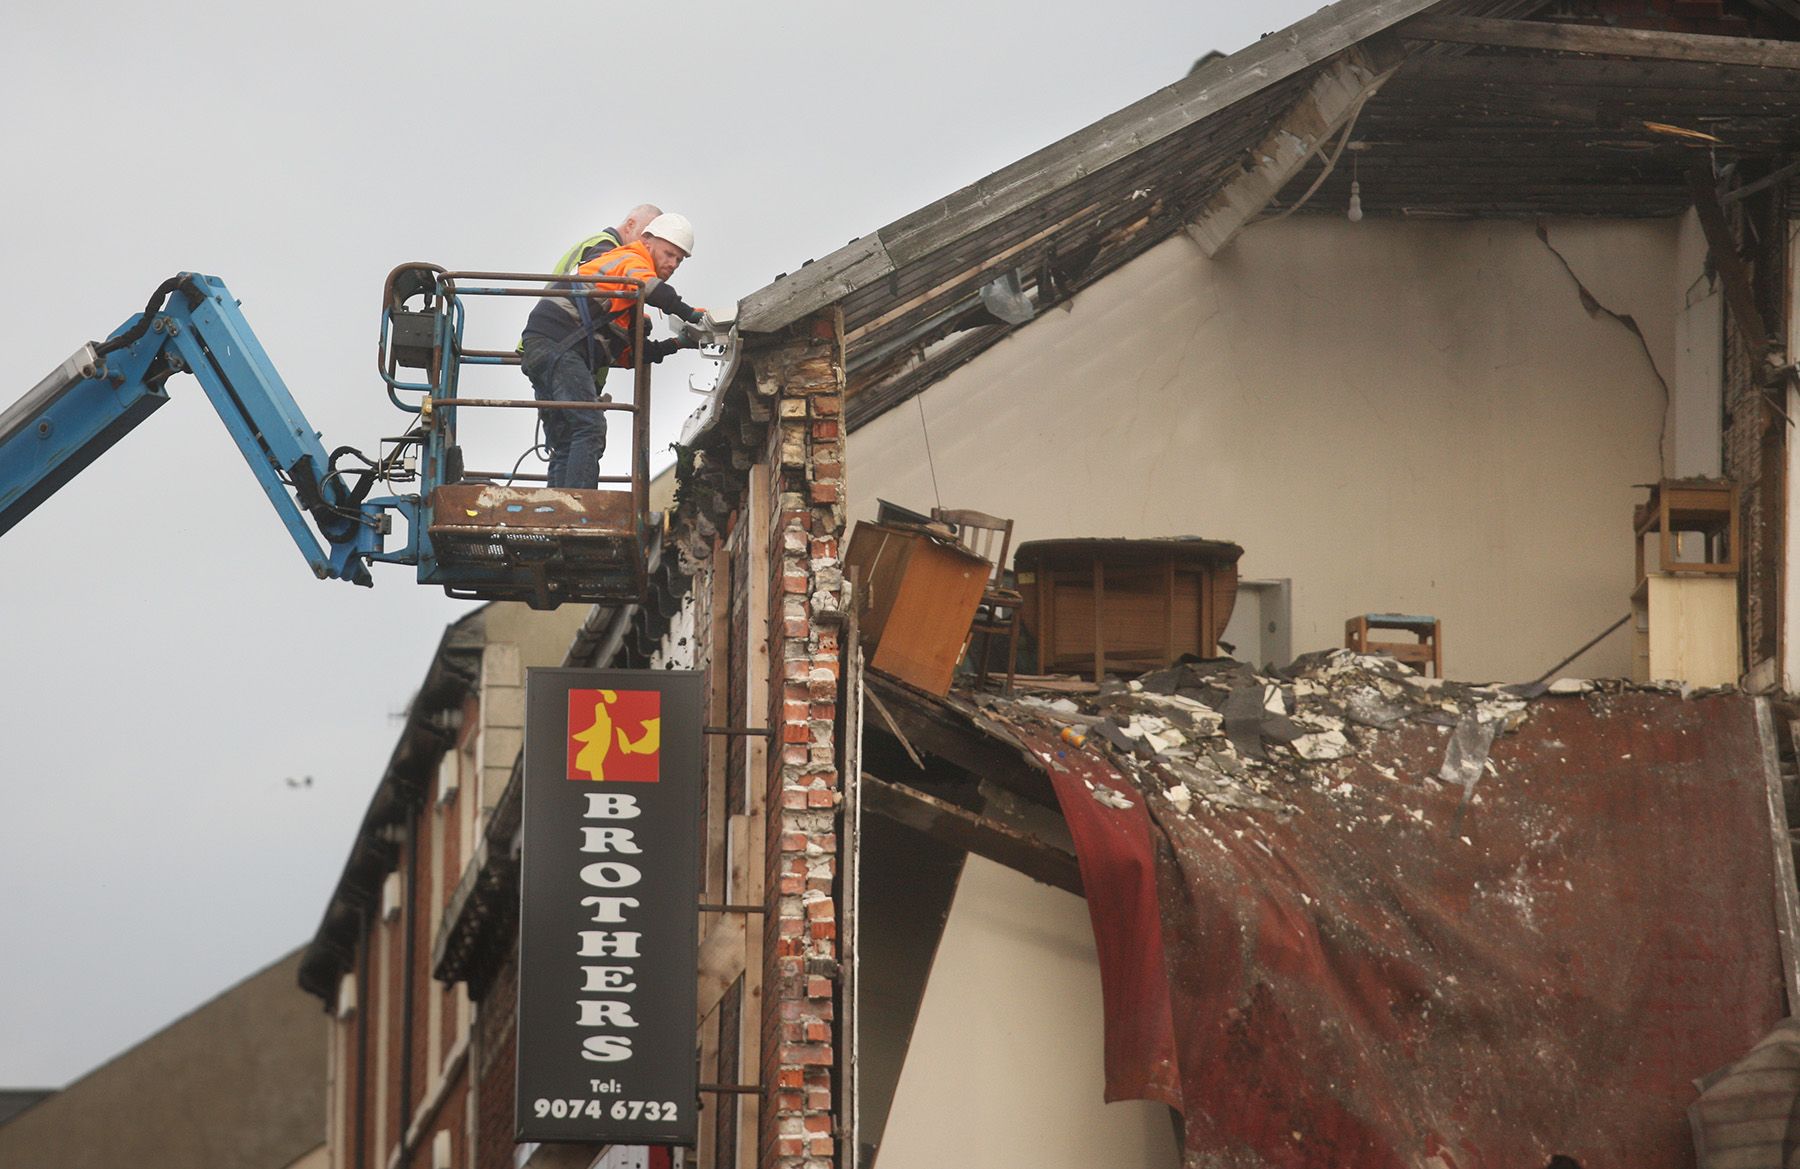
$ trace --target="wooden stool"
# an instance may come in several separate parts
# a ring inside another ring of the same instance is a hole
[[[1345,648],[1361,653],[1384,653],[1431,676],[1442,678],[1441,637],[1441,621],[1434,617],[1385,613],[1357,615],[1346,621]],[[1369,640],[1370,630],[1393,630],[1413,633],[1417,642],[1378,642]]]

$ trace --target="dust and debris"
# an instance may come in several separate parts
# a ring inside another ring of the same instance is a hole
[[[1366,771],[1424,796],[1432,783],[1461,788],[1463,804],[1480,804],[1473,790],[1482,777],[1500,774],[1490,755],[1498,739],[1519,729],[1529,717],[1531,701],[1547,693],[1592,697],[1609,689],[1608,683],[1588,682],[1528,688],[1470,684],[1423,677],[1390,658],[1336,650],[1304,655],[1286,670],[1267,675],[1232,659],[1192,660],[1122,683],[1107,681],[1092,695],[1022,693],[1010,699],[981,696],[984,713],[1006,724],[1009,711],[1037,716],[1090,735],[1086,749],[1100,751],[1142,792],[1160,792],[1178,815],[1193,817],[1212,809],[1292,812],[1292,786],[1301,783],[1338,801],[1351,801],[1358,787],[1339,765],[1366,764]],[[1368,755],[1383,737],[1419,725],[1432,726],[1447,739],[1437,773],[1408,778]],[[1096,788],[1093,798],[1111,806],[1114,794]],[[1422,810],[1408,811],[1414,822],[1426,822]]]

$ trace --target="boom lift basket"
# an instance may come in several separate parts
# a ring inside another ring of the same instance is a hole
[[[418,581],[442,586],[449,595],[470,599],[520,601],[541,609],[569,602],[638,602],[646,595],[648,537],[661,518],[648,510],[650,376],[644,357],[643,282],[629,278],[489,272],[454,272],[426,263],[397,267],[386,280],[378,367],[395,406],[416,416],[417,425],[398,442],[417,446],[420,502],[410,540],[418,544]],[[544,297],[632,300],[632,378],[630,402],[540,403],[527,396],[493,399],[465,397],[459,393],[459,373],[469,365],[520,365],[520,352],[471,348],[464,345],[466,302],[473,297]],[[465,469],[457,436],[464,410],[517,409],[594,409],[630,416],[630,474],[601,476],[599,490],[550,489],[541,474]],[[421,371],[419,381],[402,376],[407,369]]]

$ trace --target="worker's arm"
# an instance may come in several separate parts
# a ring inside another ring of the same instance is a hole
[[[656,364],[675,352],[685,349],[698,348],[698,342],[689,335],[670,338],[649,340],[645,344],[645,359],[652,364]]]
[[[645,302],[651,306],[690,323],[699,323],[702,317],[702,310],[686,304],[667,281],[654,280],[647,283]]]

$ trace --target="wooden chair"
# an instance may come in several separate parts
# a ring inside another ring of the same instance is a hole
[[[977,686],[985,685],[988,673],[989,648],[993,637],[1003,634],[1007,640],[1007,670],[1005,693],[1012,693],[1016,666],[1018,620],[1023,601],[1019,592],[1004,586],[1004,573],[1009,551],[1013,521],[974,510],[933,508],[931,514],[933,522],[952,526],[960,545],[990,563],[990,575],[969,634],[968,646],[972,651],[977,634],[982,637],[977,666]]]
[[[1361,653],[1385,653],[1429,676],[1443,678],[1441,621],[1435,617],[1398,614],[1364,614],[1346,620],[1345,648]],[[1413,634],[1415,642],[1375,641],[1370,638],[1370,630],[1390,630]]]

